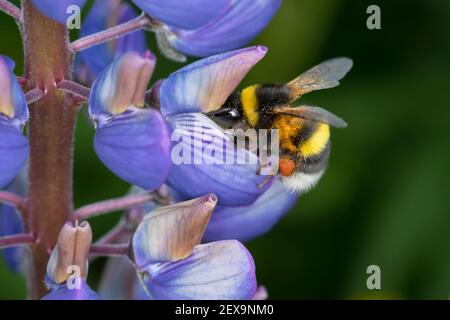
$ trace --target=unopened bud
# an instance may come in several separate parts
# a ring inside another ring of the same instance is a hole
[[[88,266],[88,255],[92,241],[92,231],[88,222],[84,221],[79,224],[76,221],[75,224],[68,222],[64,225],[59,235],[56,246],[53,251],[47,266],[47,274],[55,283],[64,283],[71,275],[71,270],[73,270],[73,266],[77,266],[79,269],[79,275],[83,278],[87,278]]]

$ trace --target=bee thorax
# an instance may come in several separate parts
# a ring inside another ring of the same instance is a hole
[[[312,173],[296,172],[289,176],[283,176],[282,181],[285,186],[293,191],[300,193],[307,192],[315,186],[322,176],[325,170],[323,170],[316,172]]]

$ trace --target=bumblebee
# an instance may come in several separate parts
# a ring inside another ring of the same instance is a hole
[[[347,126],[345,121],[323,108],[305,105],[296,106],[292,104],[305,94],[312,91],[330,88],[338,86],[340,81],[351,68],[353,64],[352,60],[348,58],[336,58],[324,62],[312,68],[286,84],[266,84],[249,86],[240,92],[234,92],[227,100],[221,108],[207,114],[220,125],[232,128],[278,129],[280,155],[279,160],[278,172],[281,176],[282,182],[291,190],[301,193],[309,190],[318,182],[325,171],[328,163],[331,145],[330,138],[330,127],[343,128]]]

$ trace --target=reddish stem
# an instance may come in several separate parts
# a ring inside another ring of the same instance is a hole
[[[95,245],[95,244],[91,246],[90,253],[95,255],[112,256],[123,256],[128,254],[129,250],[129,244],[105,244]]]
[[[11,205],[19,209],[23,208],[24,204],[24,199],[21,197],[13,193],[6,191],[0,191],[0,202],[6,203]]]
[[[33,88],[35,89],[32,89],[25,94],[26,101],[28,105],[29,105],[38,101],[43,97],[44,93],[41,89],[37,88]]]
[[[28,80],[25,78],[21,76],[16,76],[16,78],[19,83],[22,87],[27,85],[28,84]]]
[[[74,212],[74,218],[78,220],[83,220],[106,213],[120,210],[130,208],[144,204],[154,199],[154,195],[151,193],[145,193],[141,194],[133,195],[114,199],[111,199],[99,202],[82,207],[78,209]]]
[[[121,220],[114,228],[109,231],[104,235],[95,243],[96,245],[111,244],[118,240],[125,233],[127,229],[127,225],[125,221]]]
[[[21,9],[16,6],[8,1],[6,0],[0,0],[0,11],[2,11],[9,15],[18,21],[20,21],[22,13],[21,14]]]
[[[13,235],[2,237],[0,237],[0,249],[2,249],[14,246],[27,245],[34,243],[35,239],[35,237],[31,234],[15,234],[17,235]]]
[[[124,23],[100,32],[82,38],[75,41],[70,45],[70,49],[74,52],[80,51],[88,48],[95,45],[112,40],[118,37],[123,36],[127,34],[150,26],[152,22],[152,19],[144,13],[138,17],[134,19]]]
[[[72,209],[72,168],[73,134],[78,108],[74,108],[72,98],[56,88],[56,83],[61,80],[71,78],[71,65],[72,59],[68,46],[68,32],[66,26],[58,23],[40,13],[34,6],[30,0],[22,0],[23,22],[22,28],[23,34],[25,64],[24,76],[28,81],[28,89],[39,88],[45,93],[42,99],[30,106],[30,115],[28,132],[30,153],[29,162],[29,187],[25,210],[27,219],[25,221],[27,232],[34,233],[39,241],[31,246],[31,262],[27,271],[30,298],[38,299],[47,293],[44,282],[49,254],[56,243],[60,230],[67,220]]]
[[[68,80],[63,80],[59,82],[58,81],[57,87],[84,100],[86,102],[89,98],[90,92],[90,88],[88,88],[74,81]]]

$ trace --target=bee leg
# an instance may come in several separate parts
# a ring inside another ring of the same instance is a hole
[[[270,176],[266,176],[266,177],[261,184],[257,184],[258,189],[262,189],[270,180],[273,176],[274,175],[268,175]]]

